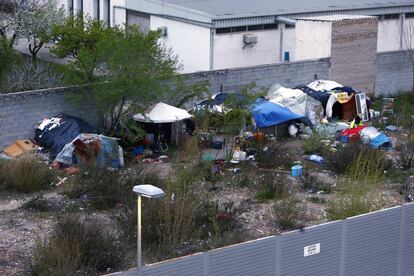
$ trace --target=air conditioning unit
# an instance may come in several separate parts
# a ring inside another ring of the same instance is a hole
[[[243,51],[247,45],[248,46],[251,48],[255,46],[258,41],[258,39],[256,35],[250,34],[245,34],[243,37],[243,44],[244,42]]]
[[[163,27],[158,27],[157,29],[160,34],[162,37],[166,37],[168,35],[168,31],[166,30],[168,30],[166,26],[161,26]]]
[[[258,40],[256,35],[249,34],[245,34],[243,37],[243,42],[246,44],[256,44]]]

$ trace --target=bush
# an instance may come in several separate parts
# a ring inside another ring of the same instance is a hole
[[[332,187],[330,184],[323,182],[316,176],[311,174],[307,171],[305,171],[302,175],[302,176],[298,178],[298,180],[301,186],[306,190],[310,190],[311,192],[315,192],[322,191],[326,194],[328,194],[332,192]]]
[[[26,193],[36,191],[47,188],[51,183],[53,179],[53,175],[51,170],[49,169],[47,165],[41,162],[33,155],[22,155],[24,156],[7,161],[3,168],[5,176],[6,181],[10,183],[11,188],[17,191]]]
[[[280,199],[286,196],[288,193],[286,185],[286,180],[281,177],[277,177],[280,175],[273,173],[274,174],[268,173],[263,175],[259,176],[258,180],[260,183],[260,189],[256,195],[256,198],[261,202],[266,202],[267,200],[276,199]]]
[[[112,233],[106,230],[106,227],[101,223],[95,220],[82,219],[75,215],[66,215],[59,220],[55,226],[48,240],[38,242],[32,254],[32,260],[29,268],[32,275],[74,275],[78,274],[97,275],[101,272],[111,271],[121,267],[122,261],[124,256],[124,252]]]
[[[400,154],[399,162],[400,167],[404,170],[408,170],[413,167],[414,167],[414,134],[410,133],[408,140],[406,143],[399,146]]]
[[[272,217],[276,220],[280,227],[284,229],[290,229],[303,228],[303,226],[300,222],[303,217],[303,210],[296,199],[292,197],[290,197],[280,201],[273,205],[271,209],[271,213]]]
[[[363,149],[363,145],[357,142],[353,143],[343,144],[338,144],[337,149],[335,152],[329,151],[326,156],[328,160],[328,166],[336,173],[341,173],[341,174],[345,173],[350,165],[353,164],[357,156],[361,153]]]
[[[110,209],[115,207],[119,204],[124,205],[135,201],[135,196],[132,190],[133,186],[143,183],[150,183],[157,186],[161,186],[161,180],[155,175],[147,173],[141,166],[136,166],[126,170],[114,170],[98,168],[88,168],[84,173],[73,176],[66,184],[63,193],[71,199],[80,198],[84,197],[93,208],[101,210]]]
[[[316,131],[313,131],[309,138],[306,139],[303,144],[302,148],[304,153],[307,154],[318,154],[322,156],[326,156],[326,153],[329,152],[330,146],[327,145],[321,142],[322,140],[326,140],[326,138],[323,134]]]
[[[256,159],[259,167],[262,168],[268,169],[277,168],[281,167],[287,169],[291,170],[290,169],[293,164],[294,160],[289,148],[282,144],[274,148],[270,149],[269,150],[265,152],[261,151],[258,152]]]

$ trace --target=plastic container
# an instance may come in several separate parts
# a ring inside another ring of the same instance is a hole
[[[262,132],[255,132],[254,135],[254,139],[259,143],[264,144],[265,142],[265,134]]]
[[[300,163],[296,165],[291,167],[291,171],[292,177],[298,177],[302,176],[302,171],[303,169],[301,164]]]

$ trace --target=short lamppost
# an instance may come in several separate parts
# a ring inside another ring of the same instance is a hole
[[[146,185],[148,184],[144,185],[138,185],[133,187],[133,192],[137,194],[137,249],[137,275],[141,276],[142,263],[141,258],[141,197],[156,198],[154,199],[161,198],[164,196],[164,191],[161,189],[152,185]]]

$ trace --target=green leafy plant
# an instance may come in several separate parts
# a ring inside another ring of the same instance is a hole
[[[274,218],[281,228],[286,229],[294,229],[303,227],[300,222],[303,217],[303,210],[296,199],[292,197],[288,197],[274,204],[271,209],[271,213],[273,218]]]

